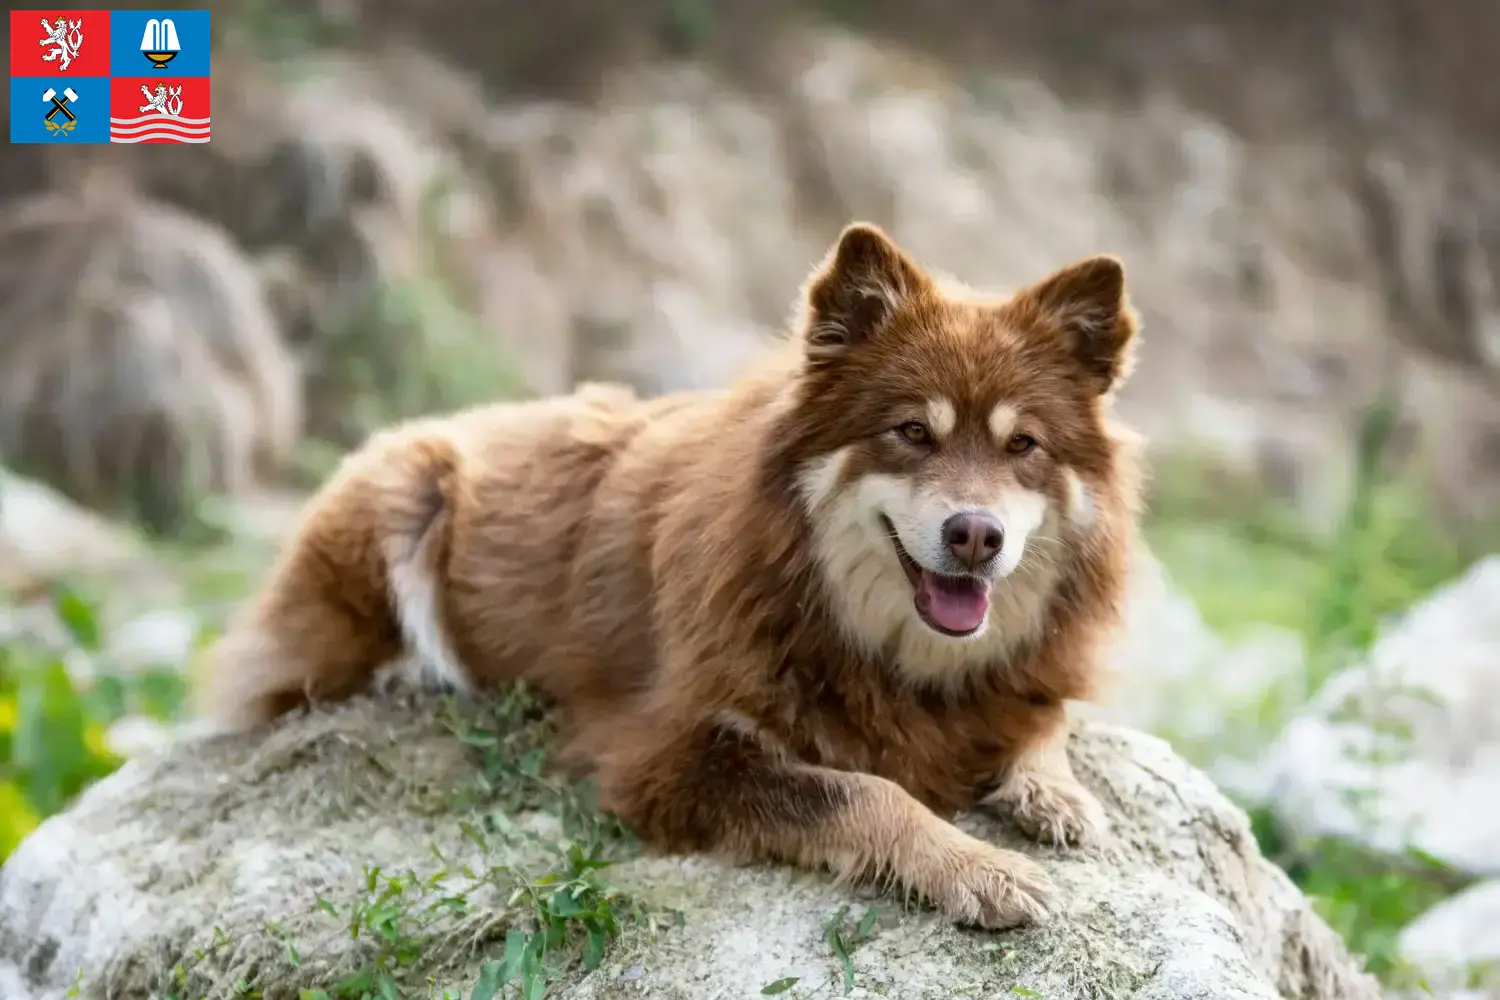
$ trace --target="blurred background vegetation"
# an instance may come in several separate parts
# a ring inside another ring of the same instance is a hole
[[[1123,720],[1158,731],[1221,779],[1250,808],[1264,849],[1313,895],[1329,919],[1391,984],[1414,982],[1397,942],[1402,927],[1482,874],[1416,848],[1394,852],[1300,825],[1252,773],[1330,678],[1368,658],[1393,620],[1496,550],[1500,527],[1500,91],[1491,84],[1500,7],[1484,2],[1047,1],[556,0],[552,3],[244,0],[215,6],[214,142],[197,149],[8,147],[0,156],[0,463],[0,771],[0,859],[35,825],[181,720],[199,651],[257,579],[306,491],[377,424],[482,400],[557,392],[583,378],[621,379],[647,393],[723,383],[780,324],[803,272],[849,218],[872,218],[930,263],[980,284],[1017,285],[1087,252],[1121,253],[1147,324],[1146,354],[1120,406],[1151,437],[1154,471],[1146,538],[1173,595],[1186,595],[1188,643],[1143,603]]]

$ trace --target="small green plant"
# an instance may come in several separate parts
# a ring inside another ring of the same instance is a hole
[[[350,899],[314,895],[316,911],[345,929],[356,957],[331,973],[311,974],[300,946],[283,927],[266,927],[263,932],[277,942],[280,963],[236,984],[234,996],[260,997],[270,983],[301,982],[298,1000],[426,1000],[515,998],[541,1000],[572,972],[598,969],[613,943],[633,929],[648,933],[682,919],[681,914],[654,914],[608,884],[603,874],[610,865],[634,852],[635,842],[623,824],[594,810],[590,791],[548,774],[545,747],[553,728],[539,701],[522,684],[480,708],[449,698],[442,713],[454,735],[474,751],[475,780],[453,791],[451,821],[484,858],[494,857],[501,842],[526,841],[551,861],[522,867],[512,863],[472,867],[452,861],[432,847],[438,867],[426,873],[365,868],[362,890]],[[216,934],[214,945],[179,962],[160,991],[160,1000],[195,1000],[212,995],[225,965]],[[443,991],[417,973],[418,967],[478,967],[477,976],[461,992]],[[559,820],[564,836],[550,838],[518,821],[523,813],[545,811]]]
[[[529,875],[502,864],[477,871],[445,863],[425,876],[412,871],[394,874],[367,866],[362,894],[343,901],[315,895],[316,910],[345,928],[350,939],[362,943],[358,961],[331,976],[307,976],[299,944],[282,926],[268,925],[262,932],[280,944],[281,964],[233,983],[233,996],[255,998],[263,996],[267,983],[307,978],[299,989],[299,1000],[432,1000],[460,995],[449,990],[439,995],[431,981],[418,976],[414,967],[440,956],[496,954],[481,964],[475,981],[461,994],[472,1000],[517,996],[525,1000],[539,1000],[576,968],[591,972],[602,964],[609,946],[628,927],[655,927],[657,921],[641,907],[606,884],[598,873],[610,863],[587,856],[576,843],[558,849],[559,864],[540,875]],[[216,928],[211,945],[179,961],[159,989],[156,1000],[195,1000],[216,995],[215,988],[224,955],[234,952],[226,935]],[[454,919],[476,926],[478,931],[455,942]],[[497,894],[504,900],[503,908],[490,907]]]
[[[622,920],[634,922],[644,917],[635,907],[599,879],[597,872],[607,864],[586,856],[576,843],[563,850],[561,866],[534,879],[504,867],[456,873],[446,867],[422,879],[411,873],[391,877],[374,868],[366,871],[367,895],[341,908],[320,896],[316,905],[332,918],[347,921],[350,936],[372,942],[369,957],[359,968],[325,987],[302,990],[312,1000],[358,1000],[412,996],[405,972],[438,943],[440,918],[469,911],[473,894],[486,887],[500,888],[531,927],[512,927],[505,933],[503,956],[483,963],[470,1000],[490,1000],[514,983],[524,1000],[538,1000],[575,965],[591,971],[601,964],[608,944],[621,933]],[[288,963],[295,968],[294,953],[288,952]]]
[[[109,725],[128,714],[141,714],[164,721],[175,717],[185,695],[185,680],[171,671],[154,671],[126,678],[96,671],[102,647],[97,605],[70,587],[59,585],[52,590],[52,607],[68,638],[64,648],[50,648],[37,643],[0,646],[0,862],[42,821],[65,808],[85,787],[115,770],[123,762],[106,746],[105,735]]]
[[[825,928],[825,938],[834,954],[840,963],[843,975],[843,994],[847,995],[853,989],[855,976],[853,952],[873,936],[879,916],[879,909],[874,906],[867,907],[858,922],[851,929],[847,923],[849,906],[841,906]]]
[[[514,928],[507,933],[503,959],[485,964],[470,1000],[491,1000],[507,983],[518,983],[524,1000],[540,1000],[550,984],[559,981],[574,964],[589,972],[601,966],[608,944],[622,933],[622,917],[634,923],[645,922],[646,915],[605,884],[597,873],[609,863],[587,856],[576,842],[565,850],[563,867],[534,881],[520,880],[511,894],[511,902],[527,901],[537,927],[529,932]]]
[[[558,816],[565,835],[581,846],[589,856],[622,859],[633,855],[639,846],[628,826],[597,808],[597,791],[591,781],[571,782],[547,771],[547,747],[556,734],[552,718],[532,691],[525,684],[518,684],[475,714],[450,701],[444,717],[450,730],[477,753],[477,772],[473,785],[456,791],[458,807],[485,806],[481,820],[485,834],[514,835],[510,815],[539,810]]]

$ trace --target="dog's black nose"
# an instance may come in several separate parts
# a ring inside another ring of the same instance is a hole
[[[998,521],[988,515],[976,513],[959,513],[951,516],[943,523],[943,541],[955,557],[968,568],[975,569],[991,559],[1000,551],[1003,543],[1003,530]]]

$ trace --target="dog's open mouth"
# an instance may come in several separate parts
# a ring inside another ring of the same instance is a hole
[[[983,627],[990,602],[990,581],[979,577],[963,575],[953,576],[934,573],[919,566],[904,549],[892,523],[882,515],[882,524],[914,589],[914,606],[925,624],[941,634],[957,637],[971,635]]]

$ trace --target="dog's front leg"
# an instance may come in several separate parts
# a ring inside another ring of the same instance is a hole
[[[627,740],[605,757],[600,773],[602,804],[626,820],[642,838],[663,849],[678,852],[723,852],[744,860],[782,860],[809,868],[828,867],[842,879],[877,879],[894,882],[932,902],[952,920],[997,929],[1044,919],[1052,885],[1043,870],[1024,855],[974,839],[934,814],[898,785],[878,776],[809,765],[788,755],[742,714],[721,712],[675,730],[672,737],[642,748]]]
[[[1059,710],[1055,721],[1034,741],[1018,750],[1000,775],[997,786],[982,799],[983,804],[1009,814],[1025,834],[1041,842],[1062,845],[1073,845],[1099,839],[1107,830],[1107,819],[1098,801],[1075,777],[1067,756],[1068,727],[1065,714]]]

